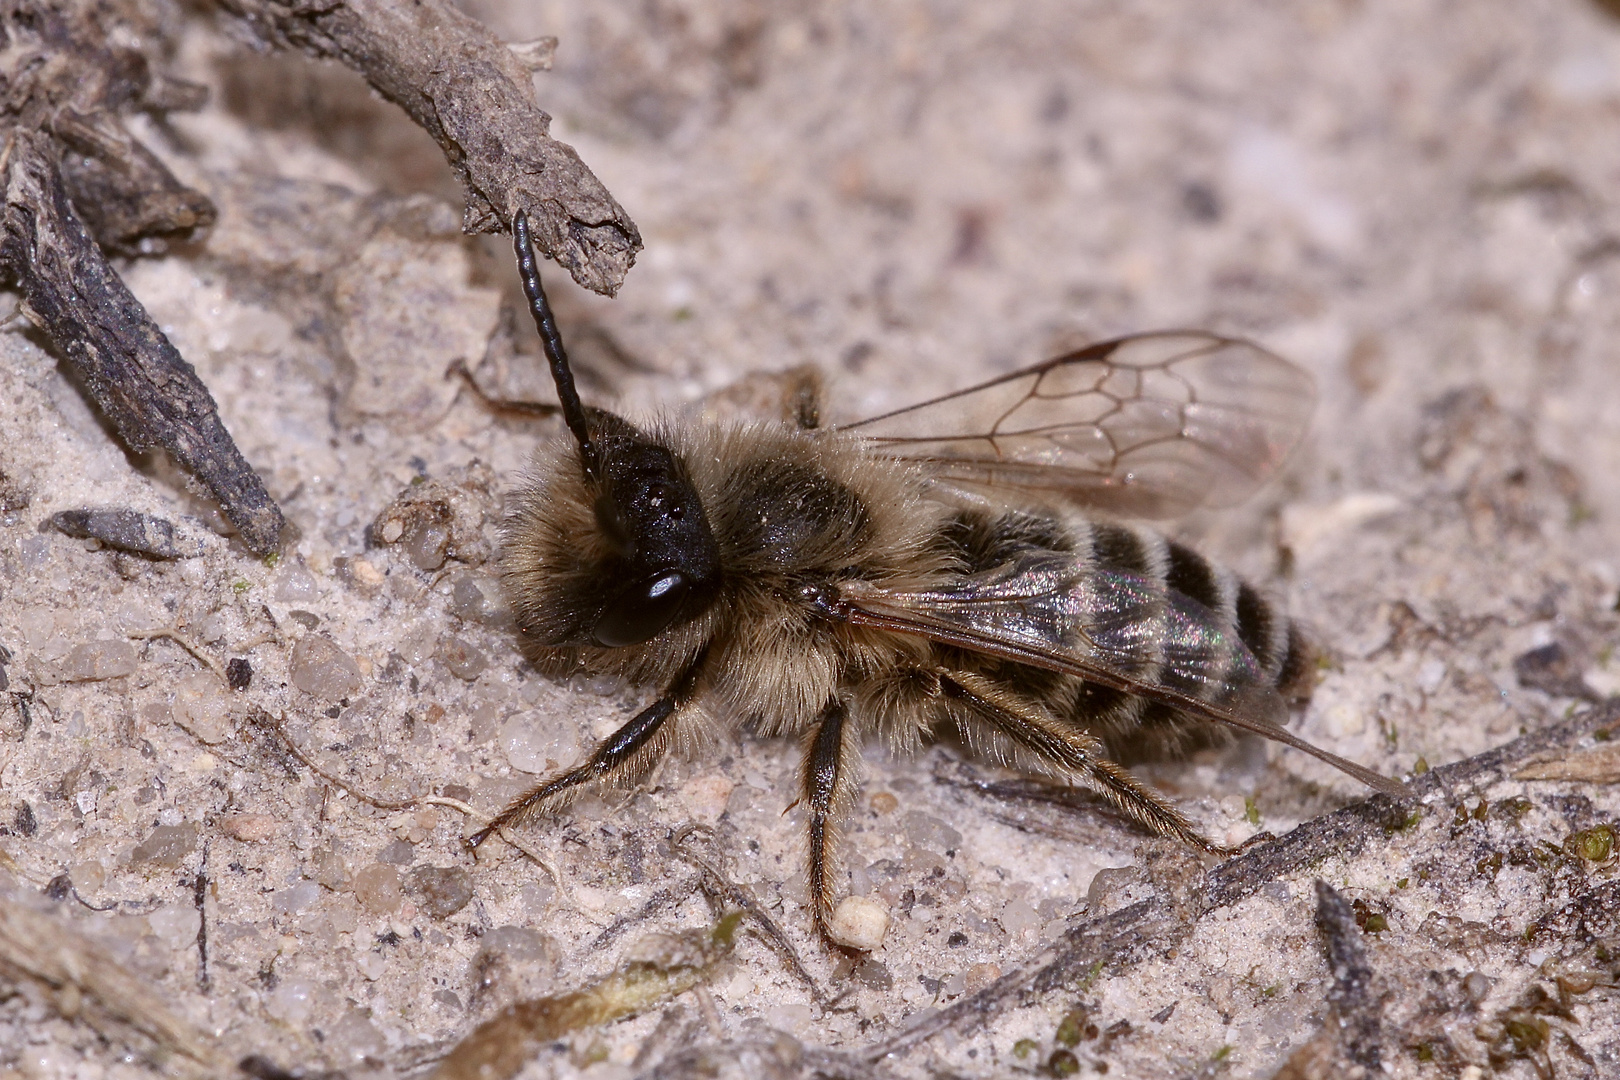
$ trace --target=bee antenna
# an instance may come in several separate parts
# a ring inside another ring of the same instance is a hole
[[[512,227],[516,257],[522,283],[556,386],[564,421],[578,443],[582,467],[588,478],[595,479],[598,472],[598,457],[595,445],[590,438],[584,410],[575,386],[568,359],[552,310],[542,287],[525,211],[520,210],[513,216]]]

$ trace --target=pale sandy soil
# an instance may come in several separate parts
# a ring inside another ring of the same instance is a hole
[[[172,472],[127,458],[27,332],[1,334],[0,642],[11,653],[0,725],[0,882],[21,897],[66,872],[83,904],[49,901],[230,1052],[357,1076],[408,1075],[509,1000],[571,989],[614,968],[645,932],[705,926],[711,915],[668,837],[685,822],[714,826],[713,856],[777,918],[817,981],[849,995],[824,1011],[774,952],[748,935],[711,985],[712,1015],[685,996],[655,1041],[661,1013],[574,1034],[524,1073],[620,1080],[715,1038],[860,1051],[1036,960],[1071,927],[1158,896],[1172,921],[1139,930],[1144,948],[1026,995],[971,1032],[945,1031],[873,1067],[895,1077],[1039,1075],[1072,1008],[1099,1030],[1071,1050],[1083,1075],[1269,1077],[1323,1025],[1330,977],[1313,917],[1318,877],[1388,924],[1364,938],[1383,1006],[1382,1065],[1393,1076],[1537,1076],[1620,1076],[1611,922],[1551,939],[1528,932],[1569,901],[1613,894],[1616,862],[1570,855],[1566,839],[1616,819],[1620,790],[1608,783],[1503,779],[1434,794],[1410,830],[1316,857],[1251,895],[1205,911],[1196,860],[1101,816],[996,802],[962,787],[954,745],[899,760],[874,747],[849,839],[853,886],[891,909],[885,945],[853,973],[808,933],[793,745],[753,738],[665,768],[648,789],[525,832],[564,887],[504,844],[473,860],[453,809],[378,811],[336,791],[283,753],[252,710],[274,714],[317,761],[380,800],[449,793],[487,809],[630,716],[644,692],[539,678],[516,651],[489,562],[502,500],[547,425],[494,418],[442,375],[460,357],[517,395],[548,396],[527,331],[501,329],[517,293],[504,240],[463,240],[454,183],[432,143],[349,73],[290,57],[255,57],[199,19],[180,64],[216,90],[210,108],[151,135],[178,173],[219,202],[219,226],[187,251],[127,266],[127,279],[213,390],[229,426],[299,532],[274,567],[210,531],[211,513]],[[1592,3],[1173,0],[778,4],[740,0],[509,4],[470,6],[505,38],[561,37],[555,73],[536,79],[540,103],[640,225],[647,248],[615,301],[547,275],[588,396],[632,412],[684,406],[748,373],[815,361],[833,375],[839,414],[873,413],[1117,333],[1186,325],[1254,337],[1313,373],[1321,393],[1313,433],[1281,479],[1240,509],[1178,526],[1235,569],[1276,587],[1337,659],[1296,730],[1328,749],[1391,774],[1475,755],[1586,706],[1519,683],[1513,659],[1554,642],[1595,697],[1620,692],[1615,609],[1620,576],[1620,22]],[[1363,797],[1353,782],[1293,752],[1249,746],[1147,772],[1218,839],[1286,829]],[[137,1077],[152,1068],[26,982],[0,1002],[0,1077]],[[198,558],[150,564],[39,528],[57,510],[122,505],[174,519],[202,546]],[[367,545],[367,525],[422,476],[458,491],[453,554]],[[246,657],[254,680],[238,693],[158,631],[177,632],[215,664]],[[455,868],[472,901],[441,918],[456,889],[413,890],[420,867]],[[207,981],[201,983],[192,881],[206,871]],[[1565,973],[1566,1016],[1532,1007]],[[353,662],[310,658],[325,638]]]

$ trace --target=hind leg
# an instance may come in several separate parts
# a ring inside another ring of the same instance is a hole
[[[1155,832],[1211,853],[1224,852],[1200,833],[1181,811],[1105,755],[1102,743],[1092,735],[1059,722],[1040,709],[1009,695],[974,672],[938,670],[942,695],[976,723],[984,725],[1043,768],[1099,793],[1118,809]]]

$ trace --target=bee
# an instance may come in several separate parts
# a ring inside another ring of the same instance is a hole
[[[1185,751],[1232,731],[1256,733],[1320,758],[1379,791],[1399,796],[1401,784],[1309,744],[1285,728],[1290,698],[1307,694],[1314,662],[1305,634],[1257,589],[1183,545],[1120,519],[1159,518],[1239,501],[1275,471],[1304,432],[1315,394],[1308,374],[1253,343],[1201,332],[1150,333],[1102,342],[941,398],[843,427],[820,428],[812,393],[804,386],[791,422],[661,420],[642,425],[580,402],[521,212],[512,223],[520,275],[557,389],[567,434],[540,449],[505,523],[502,575],[526,654],[545,672],[599,671],[651,689],[657,697],[575,766],[550,777],[510,804],[471,843],[607,786],[637,783],[672,748],[687,750],[740,727],[803,742],[802,801],[808,812],[808,886],[817,930],[831,939],[838,831],[859,787],[859,747],[875,737],[904,753],[940,730],[955,731],[970,752],[1035,775],[1088,788],[1155,833],[1219,853],[1177,807],[1133,777],[1120,762]]]

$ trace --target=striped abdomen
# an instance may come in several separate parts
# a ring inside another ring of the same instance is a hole
[[[988,632],[1077,657],[1138,682],[1234,709],[1257,687],[1299,698],[1308,688],[1312,653],[1297,626],[1254,587],[1190,549],[1149,530],[1069,516],[1043,515],[1014,511],[994,517],[971,513],[957,515],[940,535],[966,572],[960,586],[938,592],[936,603],[953,607],[953,618]],[[1224,739],[1224,727],[1188,719],[1171,707],[1106,685],[992,660],[983,671],[1016,692],[1096,732],[1121,762],[1185,752]]]

